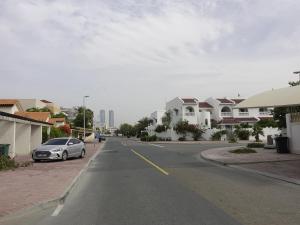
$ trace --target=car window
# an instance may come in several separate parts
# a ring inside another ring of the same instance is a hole
[[[65,145],[67,143],[68,139],[52,139],[48,141],[43,145]]]

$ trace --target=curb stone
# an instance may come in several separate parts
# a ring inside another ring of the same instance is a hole
[[[73,179],[70,185],[65,189],[64,193],[57,198],[51,199],[40,203],[34,204],[33,205],[12,213],[5,215],[2,217],[0,217],[0,222],[9,220],[11,218],[16,217],[20,217],[36,210],[41,209],[46,209],[52,206],[54,207],[58,204],[63,204],[65,201],[67,197],[71,192],[73,188],[79,180],[81,176],[87,169],[94,159],[99,155],[106,144],[106,141],[104,144],[100,146],[98,150],[95,153],[84,166],[80,171],[77,176]]]
[[[297,185],[300,185],[300,181],[292,178],[285,177],[270,173],[266,172],[262,172],[257,170],[252,169],[244,168],[238,165],[247,164],[253,164],[256,162],[250,163],[227,163],[211,159],[206,157],[202,155],[202,151],[199,155],[198,153],[198,157],[202,158],[202,159],[218,165],[225,166],[236,169],[244,171],[249,172],[263,176],[286,182],[289,183]],[[281,161],[261,161],[255,163],[264,163],[279,162],[283,162]],[[283,160],[286,161],[296,161],[294,160]]]

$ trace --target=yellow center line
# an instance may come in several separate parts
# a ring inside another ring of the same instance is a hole
[[[152,162],[148,159],[139,153],[135,151],[132,149],[131,150],[132,152],[148,163],[158,170],[165,175],[169,175],[169,173],[154,163]]]

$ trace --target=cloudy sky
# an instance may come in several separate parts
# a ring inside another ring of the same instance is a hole
[[[287,86],[287,82],[297,78],[292,72],[300,69],[300,0],[293,0],[142,0],[0,0],[0,73],[1,79],[0,98],[39,98],[51,100],[63,106],[82,105],[82,95],[91,95],[87,105],[97,112],[102,108],[115,110],[117,123],[126,121],[133,122],[157,109],[163,108],[166,101],[178,96],[193,96],[203,100],[211,96],[218,97],[235,97],[240,93],[244,98],[265,90]]]

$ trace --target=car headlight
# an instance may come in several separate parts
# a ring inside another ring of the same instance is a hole
[[[58,149],[51,150],[54,152],[59,152],[63,150],[62,148],[58,148]]]

